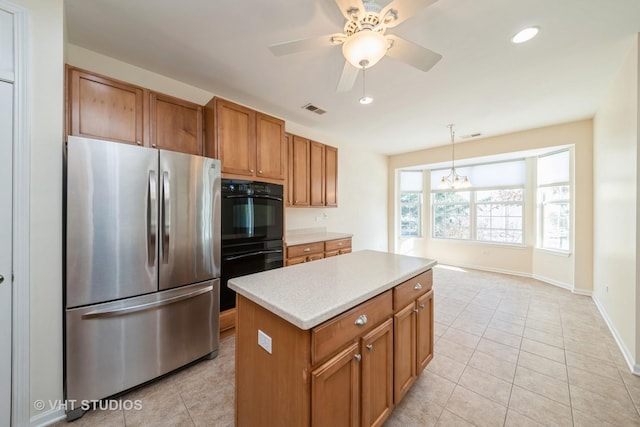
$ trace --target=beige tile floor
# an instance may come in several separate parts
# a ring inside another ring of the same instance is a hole
[[[386,423],[385,427],[432,426],[534,426],[538,425],[579,426],[640,426],[640,378],[631,374],[614,340],[591,299],[535,280],[499,274],[437,266],[434,272],[435,307],[435,357]],[[199,363],[121,397],[121,399],[142,400],[142,410],[91,411],[72,426],[233,426],[234,336],[222,340],[220,354],[216,359]]]

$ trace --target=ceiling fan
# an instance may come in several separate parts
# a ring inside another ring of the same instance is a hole
[[[343,33],[330,34],[319,37],[286,42],[269,46],[273,54],[277,56],[285,55],[327,46],[342,45],[343,54],[346,60],[337,89],[338,93],[351,90],[355,83],[359,70],[371,67],[386,55],[406,63],[425,72],[432,68],[442,57],[440,54],[392,34],[386,34],[386,30],[398,25],[437,0],[393,0],[383,8],[373,0],[335,0],[346,21]]]

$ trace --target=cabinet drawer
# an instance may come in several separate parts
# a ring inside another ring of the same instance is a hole
[[[291,258],[310,255],[311,254],[320,253],[324,252],[324,242],[315,242],[317,243],[312,243],[304,245],[296,245],[287,247],[287,258]]]
[[[392,314],[392,293],[390,289],[389,291],[375,297],[328,321],[312,329],[311,334],[312,358],[312,364],[314,365],[340,348],[342,348],[352,340],[360,336],[377,325]],[[363,324],[355,323],[360,319],[364,320]]]
[[[397,311],[413,300],[427,292],[432,288],[432,270],[428,270],[396,286],[393,290],[393,303],[394,311]]]
[[[351,238],[344,238],[346,239],[341,239],[326,241],[325,244],[324,250],[327,252],[344,249],[347,248],[351,248]]]

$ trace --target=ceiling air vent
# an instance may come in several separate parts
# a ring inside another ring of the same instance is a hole
[[[320,108],[310,103],[307,104],[302,107],[302,108],[312,112],[316,114],[321,115],[326,113],[326,110]]]

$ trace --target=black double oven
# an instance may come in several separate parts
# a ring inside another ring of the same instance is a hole
[[[235,307],[235,292],[227,287],[227,281],[232,278],[281,267],[283,266],[283,185],[251,181],[222,179],[221,194],[221,236],[222,252],[220,302],[221,311]]]

